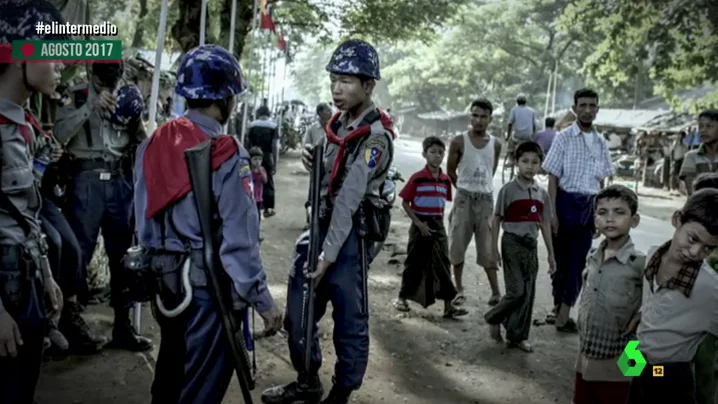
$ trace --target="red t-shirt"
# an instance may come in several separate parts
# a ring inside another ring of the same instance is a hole
[[[409,203],[414,213],[418,216],[430,216],[443,218],[446,201],[452,201],[452,188],[450,178],[440,170],[437,178],[430,171],[426,165],[425,168],[412,175],[400,193],[400,197]]]

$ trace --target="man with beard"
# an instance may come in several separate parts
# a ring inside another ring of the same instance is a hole
[[[577,333],[576,322],[569,317],[571,308],[577,300],[582,284],[581,274],[585,267],[587,254],[591,247],[594,230],[593,220],[595,196],[603,186],[604,179],[615,174],[615,169],[611,159],[607,143],[592,124],[599,110],[599,95],[593,90],[584,88],[575,92],[572,109],[577,121],[557,135],[543,164],[543,168],[549,175],[549,191],[550,199],[555,210],[552,220],[553,242],[556,260],[556,271],[552,278],[554,305],[553,312],[547,318],[547,323],[554,323],[558,331]]]

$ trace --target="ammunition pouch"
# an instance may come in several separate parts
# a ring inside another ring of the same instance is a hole
[[[6,310],[13,315],[19,315],[34,296],[33,286],[42,286],[42,277],[40,273],[41,247],[45,240],[30,238],[23,243],[12,246],[0,246],[0,297]]]
[[[128,300],[139,302],[147,302],[152,300],[155,296],[157,292],[156,277],[150,265],[152,255],[150,251],[140,246],[132,246],[127,252],[122,261],[125,271],[124,276],[127,288],[126,292]]]
[[[362,200],[362,207],[364,215],[364,219],[365,223],[356,223],[360,226],[365,226],[365,234],[363,238],[367,241],[380,242],[385,241],[388,236],[391,223],[391,206],[387,204],[381,206],[377,206],[367,199]],[[355,217],[355,221],[360,220],[356,215]]]

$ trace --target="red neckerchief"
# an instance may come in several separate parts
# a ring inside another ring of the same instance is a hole
[[[211,138],[201,129],[186,117],[180,117],[164,124],[158,128],[150,138],[143,157],[143,171],[147,193],[147,208],[145,218],[149,219],[166,207],[188,194],[191,189],[191,183],[185,161],[184,150],[194,147]],[[214,171],[238,151],[237,143],[229,136],[221,136],[214,139],[211,148],[212,170]]]
[[[333,128],[334,124],[341,116],[341,112],[338,112],[329,120],[325,127],[326,136],[329,143],[339,145],[339,150],[335,158],[330,177],[328,195],[333,195],[333,185],[334,181],[341,170],[341,167],[344,163],[344,159],[347,145],[354,140],[361,138],[367,135],[371,132],[371,124],[361,124],[343,138],[336,135]],[[380,109],[377,108],[380,118],[381,123],[385,130],[390,133],[392,140],[394,140],[395,136],[390,117]]]
[[[32,126],[38,135],[40,134],[49,139],[51,137],[43,129],[35,117],[30,111],[25,111],[25,119],[28,124]],[[33,145],[33,134],[29,127],[25,125],[18,125],[21,134],[24,139],[28,145]],[[13,121],[12,121],[5,116],[0,114],[0,124],[17,124]]]

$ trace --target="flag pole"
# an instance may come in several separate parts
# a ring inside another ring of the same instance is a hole
[[[200,46],[205,45],[206,35],[206,29],[207,7],[207,0],[202,0],[201,5],[200,28],[200,33],[199,44]]]
[[[254,92],[254,88],[252,88],[250,79],[252,70],[251,58],[255,40],[255,34],[258,23],[257,13],[258,9],[258,0],[254,0],[253,5],[253,9],[252,30],[250,33],[253,37],[250,44],[247,62],[248,66],[247,78],[249,91]],[[249,97],[245,97],[243,109],[242,128],[240,139],[241,144],[244,144],[245,135],[247,131],[248,118],[249,112]]]
[[[228,48],[229,52],[234,55],[235,28],[236,24],[236,4],[237,0],[232,0],[231,8],[230,21],[230,32]],[[228,128],[231,122],[232,133],[234,134],[236,128],[234,114],[229,115],[233,117],[224,125],[223,132],[229,134]]]
[[[155,61],[152,81],[149,111],[149,133],[151,134],[155,130],[157,125],[156,121],[157,109],[157,105],[159,93],[159,86],[161,70],[161,64],[165,39],[166,31],[168,8],[168,0],[162,0],[157,45],[155,56]]]

